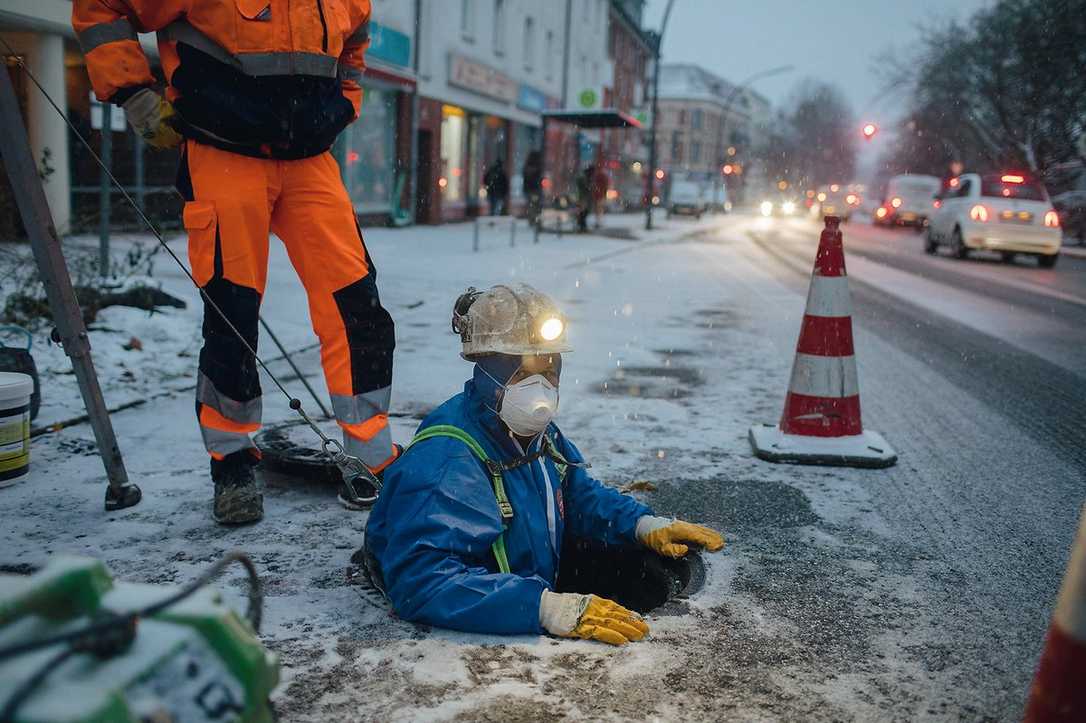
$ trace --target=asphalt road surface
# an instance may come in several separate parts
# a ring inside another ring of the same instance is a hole
[[[920,235],[857,223],[844,226],[866,426],[883,432],[902,456],[898,465],[887,471],[830,473],[813,485],[809,468],[786,473],[779,486],[728,479],[661,490],[654,502],[659,510],[701,517],[733,533],[740,563],[732,584],[733,600],[750,599],[757,614],[786,620],[787,633],[735,635],[739,657],[758,661],[751,669],[776,668],[776,676],[740,678],[748,707],[776,716],[986,719],[1012,720],[1020,717],[1086,489],[1086,262],[1066,257],[1052,270],[1039,269],[1033,259],[1004,264],[995,257],[966,260],[924,255]],[[722,285],[742,284],[737,262],[752,263],[797,295],[806,292],[821,227],[811,221],[731,216],[720,219],[712,232],[672,251],[692,255],[700,274],[717,274]],[[750,301],[778,348],[794,345],[800,312],[783,313],[786,296]],[[737,604],[720,608],[740,629],[746,612]]]

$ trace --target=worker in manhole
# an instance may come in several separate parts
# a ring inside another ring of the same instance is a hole
[[[646,505],[591,478],[579,450],[551,422],[558,408],[563,353],[570,351],[564,317],[550,298],[525,284],[470,289],[455,301],[451,326],[461,337],[463,358],[476,364],[463,390],[425,418],[407,451],[386,471],[383,489],[367,523],[363,555],[371,576],[402,618],[463,631],[497,634],[547,633],[619,644],[642,639],[649,629],[638,613],[591,590],[564,591],[563,553],[571,541],[587,542],[623,555],[676,558],[686,555],[691,544],[716,552],[725,544],[721,536],[706,527],[656,516]]]
[[[185,201],[183,217],[193,278],[203,291],[205,306],[195,408],[214,483],[213,516],[222,524],[252,523],[263,516],[263,500],[252,471],[260,456],[250,436],[259,429],[262,409],[260,379],[252,350],[257,346],[259,310],[267,279],[270,231],[281,238],[306,290],[313,328],[321,343],[321,361],[346,450],[377,474],[397,456],[388,425],[394,332],[393,321],[379,299],[374,266],[364,244],[340,170],[329,149],[340,132],[360,115],[365,52],[369,44],[370,0],[289,3],[264,0],[75,0],[71,16],[97,99],[122,107],[130,124],[150,147],[181,149],[177,187]],[[156,32],[166,89],[161,93],[136,33]],[[352,493],[339,497],[348,508],[369,507],[377,495],[371,484],[359,478]]]

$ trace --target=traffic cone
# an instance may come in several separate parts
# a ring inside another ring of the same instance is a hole
[[[857,372],[853,346],[850,300],[839,219],[828,215],[821,236],[783,414],[779,426],[757,424],[750,429],[749,438],[755,455],[767,461],[880,468],[894,465],[898,456],[879,433],[862,429]]]
[[[1029,723],[1069,722],[1086,720],[1086,505],[1084,505],[1070,560],[1063,581],[1036,675],[1031,688],[1024,719]]]

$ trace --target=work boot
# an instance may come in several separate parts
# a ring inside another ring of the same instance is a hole
[[[216,521],[225,525],[238,525],[259,521],[263,516],[263,497],[256,484],[253,468],[258,462],[257,457],[248,450],[243,450],[226,455],[222,460],[211,459],[211,475],[214,482],[214,492],[213,515]]]
[[[351,494],[346,484],[340,483],[338,497],[340,504],[348,510],[359,511],[368,509],[374,505],[378,497],[378,490],[371,482],[362,478],[357,478],[352,483],[355,495]],[[402,445],[394,444],[397,460],[404,450]],[[385,470],[374,474],[380,484]]]

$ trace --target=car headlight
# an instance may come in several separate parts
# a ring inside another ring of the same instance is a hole
[[[760,210],[762,215],[767,217],[771,215],[773,211],[773,203],[769,201],[763,201],[760,205]]]
[[[787,201],[782,204],[782,212],[787,215],[792,215],[795,211],[795,206],[794,202]]]

